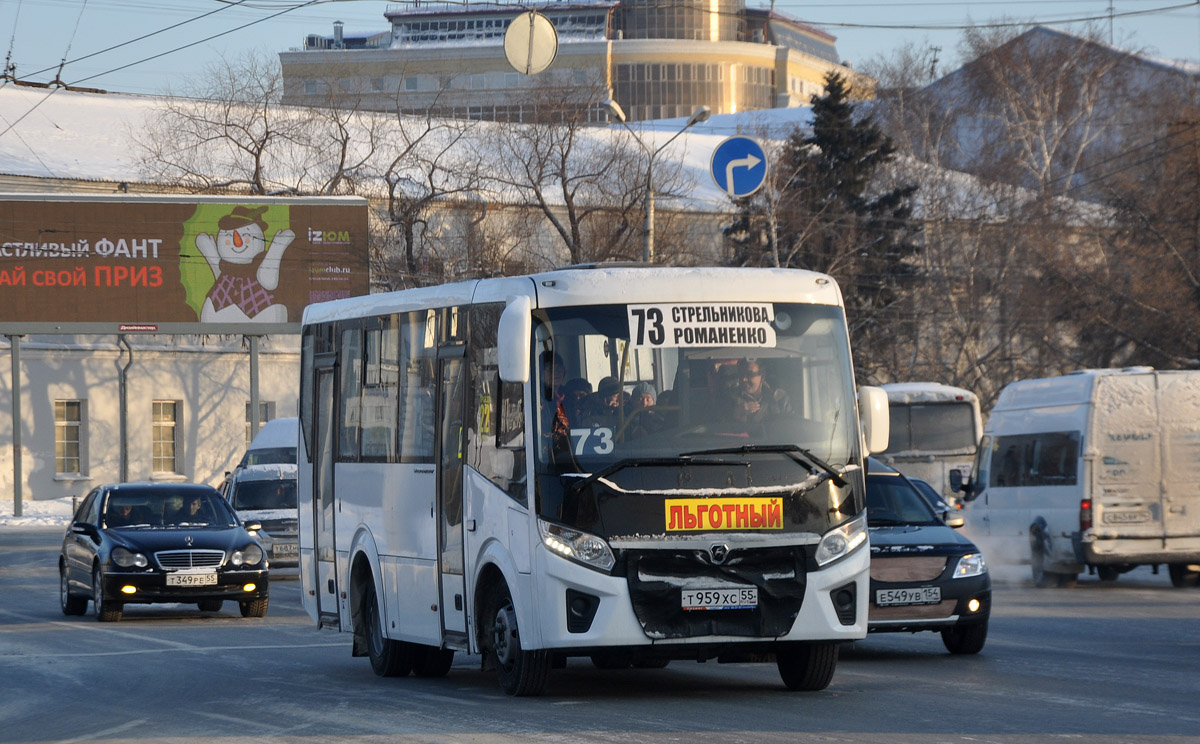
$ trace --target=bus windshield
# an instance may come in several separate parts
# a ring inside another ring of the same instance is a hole
[[[743,484],[748,488],[781,488],[840,472],[857,456],[855,401],[847,336],[840,307],[760,302],[765,311],[737,332],[720,330],[720,322],[703,323],[710,311],[700,311],[697,324],[658,328],[660,344],[638,343],[638,334],[654,326],[639,315],[656,306],[611,305],[556,308],[535,311],[535,338],[539,348],[535,374],[536,465],[544,498],[539,508],[545,515],[567,521],[554,493],[568,477],[604,472],[606,481],[653,491]],[[743,465],[732,470],[713,467],[712,456]],[[661,306],[659,315],[679,314],[678,306]]]
[[[886,453],[891,454],[912,451],[931,453],[950,453],[962,451],[973,451],[976,445],[976,427],[975,410],[971,402],[949,402],[922,404],[894,404],[889,405],[890,423],[890,441]]]

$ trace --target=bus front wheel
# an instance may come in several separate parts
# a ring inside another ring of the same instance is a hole
[[[776,662],[781,677],[786,687],[794,691],[816,691],[823,690],[831,683],[837,662],[839,650],[838,644],[831,642],[818,642],[816,643],[792,643],[779,646],[776,651]]]
[[[414,661],[414,652],[411,644],[386,638],[384,634],[376,592],[373,585],[369,585],[363,600],[363,612],[362,617],[366,625],[367,647],[368,655],[373,671],[380,677],[407,677],[413,669]]]
[[[528,651],[521,647],[520,636],[515,609],[507,588],[503,587],[497,593],[494,608],[491,643],[496,662],[498,680],[501,687],[507,694],[515,696],[538,696],[544,690],[552,660],[550,652],[544,650]]]

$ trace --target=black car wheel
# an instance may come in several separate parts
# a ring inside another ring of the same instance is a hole
[[[86,613],[88,601],[87,597],[81,597],[73,595],[70,592],[68,576],[65,567],[60,566],[60,599],[62,611],[64,615],[73,616],[80,616]]]
[[[501,687],[507,694],[515,696],[538,696],[545,688],[552,662],[551,652],[543,650],[529,651],[522,649],[516,613],[507,587],[502,586],[496,593],[493,605],[491,644],[496,659],[498,680]]]
[[[832,681],[840,650],[836,643],[828,642],[815,643],[792,643],[780,645],[776,651],[776,661],[780,676],[789,690],[798,691],[818,691],[826,688]]]
[[[103,578],[100,568],[96,567],[93,571],[93,594],[92,598],[94,612],[99,622],[117,622],[122,619],[123,611],[123,603],[111,601],[104,599],[103,586]]]
[[[242,617],[249,618],[249,617],[260,618],[265,616],[267,612],[269,600],[266,596],[250,600],[239,601],[239,609]],[[200,609],[205,609],[202,605]]]
[[[942,640],[946,648],[953,654],[978,654],[985,644],[987,633],[987,623],[973,625],[955,627],[941,631]]]
[[[409,675],[412,670],[416,653],[415,647],[411,644],[386,638],[383,631],[376,592],[372,583],[367,587],[363,601],[362,617],[365,624],[368,656],[373,670],[380,677],[404,677]]]
[[[220,611],[223,605],[223,600],[215,599],[209,600],[202,600],[197,603],[199,610],[206,612],[216,612]]]

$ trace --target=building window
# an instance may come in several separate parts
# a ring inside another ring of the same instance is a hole
[[[318,91],[317,90],[317,82],[314,80],[305,80],[305,93],[308,95],[316,95]]]
[[[55,401],[55,431],[56,473],[64,475],[84,475],[82,454],[83,442],[82,438],[83,426],[84,402],[72,400]]]
[[[176,433],[177,429],[177,401],[153,401],[152,461],[152,468],[154,473],[177,473],[176,455],[177,447]]]
[[[275,417],[276,404],[273,402],[265,402],[259,401],[258,431],[265,425],[265,423]],[[251,431],[250,411],[252,410],[248,401],[245,406],[245,436],[247,448],[251,443],[257,431]]]

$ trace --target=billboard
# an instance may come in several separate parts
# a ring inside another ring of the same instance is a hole
[[[303,310],[308,304],[369,293],[367,200],[348,197],[275,198],[115,195],[7,195],[0,195],[0,333],[297,333]]]

